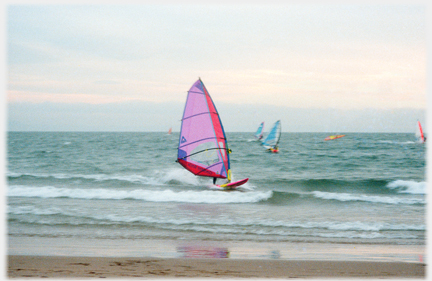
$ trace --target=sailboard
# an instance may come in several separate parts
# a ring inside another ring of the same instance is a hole
[[[248,178],[247,178],[237,181],[224,184],[220,185],[216,185],[219,187],[228,190],[232,190],[237,188],[237,187],[242,185],[248,181]]]
[[[198,176],[227,179],[228,184],[231,182],[231,174],[229,153],[231,152],[228,147],[226,135],[219,115],[214,103],[202,81],[199,78],[192,86],[188,92],[182,120],[179,139],[177,162],[193,174]],[[249,179],[247,178],[242,184],[243,184]],[[225,187],[221,184],[220,187]]]
[[[170,136],[172,133],[172,128],[169,128],[168,133]]]
[[[255,134],[256,135],[254,135],[257,140],[261,140],[263,138],[264,122],[262,122],[259,126]]]
[[[332,140],[344,137],[346,135],[332,135],[330,136],[329,136],[324,139],[325,141]]]
[[[426,141],[426,137],[425,139],[424,135],[420,121],[417,121],[416,136],[418,142],[423,143]]]
[[[269,133],[265,139],[262,143],[262,144],[268,151],[276,153],[279,152],[278,144],[280,139],[281,133],[281,121],[279,120],[277,121],[276,121]]]

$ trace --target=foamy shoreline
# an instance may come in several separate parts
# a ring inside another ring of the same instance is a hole
[[[118,278],[122,277],[155,278],[195,277],[228,278],[302,278],[335,277],[388,278],[425,278],[426,265],[422,263],[384,262],[340,261],[256,260],[226,259],[203,259],[183,258],[169,259],[125,257],[93,257],[23,256],[10,255],[8,259],[8,278],[38,277],[69,278]]]
[[[423,263],[427,261],[426,249],[425,245],[398,245],[374,244],[325,243],[283,242],[223,241],[197,240],[190,236],[188,240],[158,239],[95,239],[67,237],[26,237],[8,236],[7,255],[60,256],[95,257],[123,257],[178,258],[187,257],[206,258],[213,254],[220,257],[220,252],[227,252],[228,259],[315,260],[340,261],[366,261]],[[184,251],[189,249],[189,253]]]

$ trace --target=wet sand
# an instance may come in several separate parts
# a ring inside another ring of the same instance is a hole
[[[135,277],[142,278],[175,278],[179,277],[192,278],[291,278],[317,278],[324,277],[333,278],[337,277],[344,278],[354,277],[359,278],[425,278],[426,265],[422,263],[393,262],[355,261],[323,261],[289,260],[225,259],[201,258],[177,258],[95,257],[40,256],[11,255],[7,256],[7,278],[30,278],[34,277],[47,278],[131,278]]]

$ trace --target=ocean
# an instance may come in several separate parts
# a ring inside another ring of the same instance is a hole
[[[278,154],[269,153],[253,138],[253,133],[227,132],[233,180],[249,179],[242,190],[229,192],[212,189],[212,178],[195,177],[176,162],[179,134],[162,132],[7,132],[7,188],[6,197],[8,252],[12,254],[33,254],[38,251],[45,253],[57,244],[54,254],[91,255],[98,251],[88,253],[90,246],[104,245],[112,251],[112,245],[151,245],[153,240],[162,245],[173,245],[174,249],[160,249],[152,254],[173,256],[192,252],[197,241],[213,245],[247,245],[273,245],[269,252],[279,258],[288,258],[283,250],[286,245],[306,245],[330,247],[347,244],[357,246],[377,245],[381,247],[426,248],[426,144],[417,143],[413,133],[347,133],[344,138],[324,142],[327,133],[282,133]],[[239,257],[247,256],[247,251],[243,251]],[[236,252],[231,250],[231,257],[236,257]],[[67,249],[64,244],[72,241]]]

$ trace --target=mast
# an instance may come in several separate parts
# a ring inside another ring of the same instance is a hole
[[[226,156],[227,170],[227,178],[228,182],[231,182],[231,177],[230,160],[229,155],[231,151],[228,146],[228,144],[226,136],[220,116],[216,109],[216,107],[210,95],[200,77],[199,76],[199,81],[200,81],[205,91],[206,95],[213,106],[214,109],[216,113],[216,115],[218,119],[221,131],[222,131],[225,148],[221,147],[220,148],[221,145],[218,141],[219,152],[221,155],[223,152]],[[217,140],[217,136],[216,133],[217,133],[215,124],[213,124],[213,128],[215,128],[215,136]],[[211,113],[209,109],[210,115]],[[213,122],[213,117],[212,120]]]

